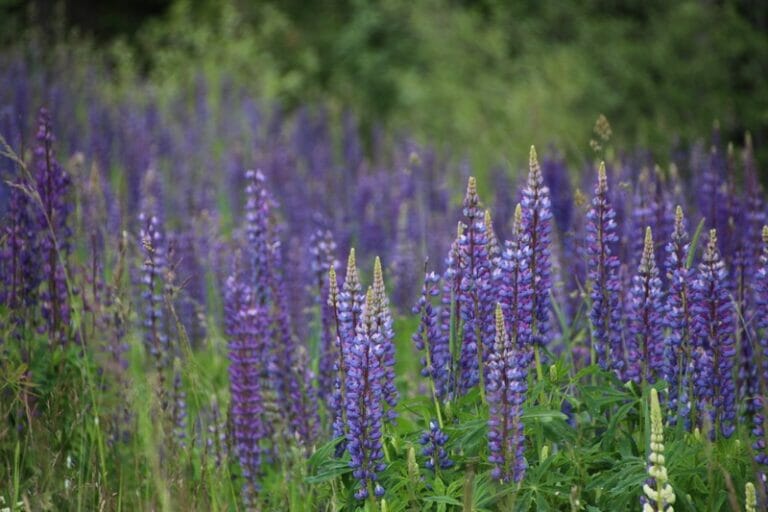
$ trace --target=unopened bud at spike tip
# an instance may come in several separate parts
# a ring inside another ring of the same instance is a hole
[[[768,226],[763,226],[762,231],[762,239],[765,244],[768,244]]]

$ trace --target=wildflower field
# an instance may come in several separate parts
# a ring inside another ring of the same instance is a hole
[[[667,154],[614,142],[614,127],[600,114],[574,162],[548,140],[509,140],[525,159],[478,170],[458,152],[382,126],[367,131],[353,109],[320,103],[289,108],[225,80],[213,83],[203,72],[173,94],[147,81],[118,82],[119,68],[75,65],[65,59],[45,66],[17,53],[0,54],[0,510],[5,511],[528,511],[758,511],[768,502],[768,203],[751,134],[728,141],[718,127],[700,126],[698,138],[676,142]]]

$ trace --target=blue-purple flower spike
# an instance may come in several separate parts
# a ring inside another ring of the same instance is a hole
[[[348,427],[347,440],[348,450],[351,456],[350,465],[353,469],[353,475],[360,485],[354,496],[360,500],[366,499],[372,493],[377,497],[382,497],[385,491],[378,482],[378,473],[384,470],[382,441],[383,413],[381,402],[382,390],[381,384],[385,373],[380,363],[383,352],[381,345],[375,343],[374,338],[376,331],[375,300],[372,288],[368,293],[354,340],[351,344],[347,353],[346,402],[345,406]]]
[[[619,307],[619,297],[620,283],[618,275],[619,262],[613,251],[617,241],[615,214],[609,200],[607,178],[605,165],[601,162],[598,175],[598,180],[591,208],[588,213],[587,237],[588,274],[591,284],[590,296],[591,304],[589,315],[591,326],[591,342],[597,363],[604,369],[613,369],[621,374],[624,368],[624,357],[621,342],[621,313]]]
[[[506,241],[499,267],[494,276],[499,292],[499,300],[504,316],[507,332],[514,346],[520,349],[532,348],[531,325],[533,320],[532,315],[532,288],[533,278],[528,265],[530,260],[530,247],[527,234],[523,228],[523,218],[521,205],[517,204],[514,214],[512,230],[510,239]]]
[[[229,374],[231,401],[230,412],[234,450],[240,465],[244,481],[244,501],[248,504],[253,501],[259,488],[258,479],[261,473],[262,442],[265,437],[264,413],[261,382],[264,374],[265,340],[268,329],[265,310],[256,303],[250,287],[245,283],[243,271],[236,265],[233,275],[228,278],[225,287],[225,323],[229,341],[228,346],[230,363]]]
[[[709,232],[709,240],[698,268],[698,274],[693,286],[692,301],[693,330],[695,349],[694,359],[696,400],[698,405],[697,418],[699,426],[710,424],[714,436],[718,430],[722,436],[728,438],[734,433],[736,420],[735,385],[733,374],[735,351],[733,311],[727,285],[727,272],[718,250],[716,229]]]
[[[628,361],[626,377],[636,383],[645,382],[652,383],[666,375],[665,352],[663,334],[663,304],[662,285],[655,259],[654,245],[651,228],[647,226],[645,234],[642,256],[637,274],[633,278],[633,282],[630,294],[630,324],[626,349]]]
[[[54,137],[52,133],[50,116],[44,108],[40,110],[38,119],[37,144],[34,151],[36,171],[36,189],[41,203],[37,209],[37,218],[43,275],[46,286],[41,298],[42,314],[50,344],[66,343],[69,331],[70,313],[67,283],[67,270],[65,266],[69,255],[71,231],[68,225],[68,218],[71,208],[67,197],[71,184],[70,178],[56,160],[53,150]]]
[[[524,476],[526,465],[524,454],[525,448],[524,427],[522,421],[522,408],[527,392],[527,368],[530,363],[529,348],[520,349],[514,346],[506,331],[501,304],[496,307],[495,319],[496,333],[496,342],[489,360],[488,382],[486,388],[490,414],[488,425],[489,460],[494,466],[491,473],[492,479],[504,482],[520,482]]]
[[[457,299],[457,308],[463,325],[461,335],[461,348],[459,366],[459,384],[461,393],[465,393],[481,382],[481,374],[492,346],[492,333],[482,328],[492,321],[495,299],[491,284],[491,269],[488,257],[486,229],[483,212],[480,208],[475,179],[470,176],[464,201],[463,213],[466,220],[466,226],[459,238],[459,266],[460,281]]]
[[[423,354],[421,361],[422,368],[421,375],[432,380],[435,396],[439,399],[444,399],[448,397],[451,376],[450,371],[451,357],[448,334],[438,324],[438,315],[432,303],[432,298],[440,294],[439,286],[440,282],[439,276],[433,272],[427,272],[425,276],[420,297],[413,309],[413,314],[420,314],[420,320],[419,326],[412,338],[418,351]]]
[[[679,205],[676,209],[673,233],[671,239],[666,247],[666,269],[669,285],[666,306],[665,326],[669,333],[665,343],[667,352],[666,358],[668,363],[666,378],[669,384],[669,391],[668,395],[670,415],[669,422],[674,425],[679,419],[687,421],[690,411],[689,401],[692,397],[692,352],[693,348],[692,335],[691,299],[694,271],[686,265],[690,244],[682,209]]]
[[[753,428],[752,433],[754,438],[753,447],[755,455],[755,462],[759,465],[760,475],[764,486],[768,486],[768,442],[768,394],[768,226],[764,226],[762,230],[762,253],[760,257],[754,285],[755,289],[756,316],[760,357],[761,365],[758,369],[760,376],[759,380],[761,388],[755,401],[756,412],[753,418]]]
[[[550,335],[550,312],[551,308],[550,291],[552,286],[551,277],[551,228],[552,217],[549,190],[544,183],[535,148],[531,145],[529,160],[529,173],[527,185],[523,191],[521,203],[523,218],[523,226],[530,244],[529,267],[533,279],[531,300],[532,304],[533,321],[531,327],[532,340],[535,346],[546,346]]]
[[[383,371],[382,388],[382,400],[387,404],[386,417],[388,421],[393,421],[397,415],[395,410],[398,400],[398,392],[395,385],[395,353],[393,321],[385,286],[380,258],[376,257],[374,262],[373,295],[374,318],[376,331],[374,342],[380,345],[381,358],[380,365]]]

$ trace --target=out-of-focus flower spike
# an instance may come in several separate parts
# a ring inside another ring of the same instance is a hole
[[[625,376],[639,384],[642,381],[652,383],[666,374],[665,355],[663,333],[663,300],[662,285],[655,259],[655,251],[651,227],[646,227],[642,256],[637,274],[633,278],[632,288],[630,292],[630,325],[626,348],[628,364]]]
[[[745,512],[757,512],[757,499],[755,487],[752,482],[747,482],[745,485]]]
[[[643,512],[673,512],[673,506],[675,502],[675,495],[674,490],[670,484],[666,467],[665,452],[662,415],[657,390],[652,387],[650,401],[651,425],[649,461],[648,474],[650,478],[646,482],[643,487],[644,494],[643,505]]]
[[[768,402],[766,398],[768,394],[768,226],[763,226],[762,231],[762,253],[759,260],[758,268],[753,285],[755,289],[755,313],[757,336],[759,347],[759,355],[758,359],[763,364],[758,368],[760,389],[755,401],[755,413],[753,417],[753,425],[752,432],[754,457],[759,469],[762,485],[768,487],[768,418]]]
[[[183,389],[180,358],[174,358],[173,371],[174,373],[171,400],[171,417],[173,428],[173,435],[178,447],[183,449],[186,445],[187,429],[187,409],[186,394]]]

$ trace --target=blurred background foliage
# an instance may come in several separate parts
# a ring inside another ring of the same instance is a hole
[[[130,87],[131,77],[145,79],[156,85],[160,97],[194,86],[196,76],[205,75],[209,87],[245,87],[290,109],[309,102],[356,112],[368,137],[380,126],[425,140],[460,157],[467,157],[481,169],[503,161],[524,163],[528,145],[554,143],[573,159],[587,160],[592,124],[600,112],[609,118],[618,147],[651,147],[662,165],[673,146],[706,136],[714,120],[719,120],[725,139],[741,142],[745,129],[752,132],[764,170],[768,155],[768,3],[760,1],[564,0],[517,1],[403,0],[252,1],[234,0],[125,0],[106,2],[0,0],[0,44],[6,46],[62,47],[114,67],[115,87]]]

